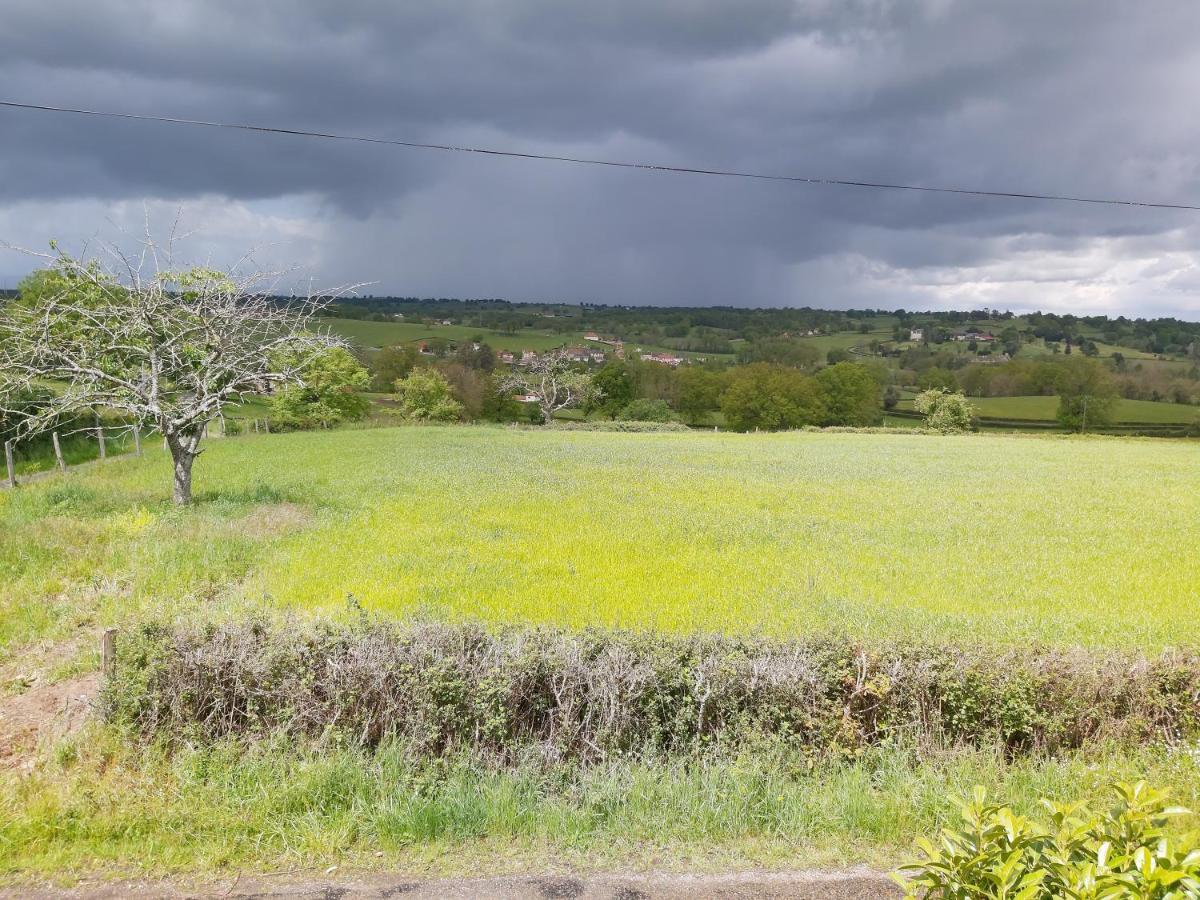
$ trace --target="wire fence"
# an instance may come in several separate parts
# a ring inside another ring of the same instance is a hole
[[[4,486],[14,488],[24,479],[41,476],[53,470],[64,472],[72,466],[107,460],[111,457],[132,455],[141,458],[145,442],[161,439],[166,450],[166,440],[158,429],[144,430],[136,423],[106,421],[97,415],[94,425],[52,430],[23,440],[9,438],[3,441],[5,464]],[[219,438],[272,433],[272,422],[269,416],[256,417],[219,417],[205,426],[203,438]]]

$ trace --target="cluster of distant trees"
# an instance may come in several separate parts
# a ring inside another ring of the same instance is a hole
[[[872,425],[881,422],[883,384],[876,374],[864,366],[846,362],[827,367],[811,375],[792,366],[764,362],[726,367],[682,366],[676,369],[632,360],[611,360],[594,377],[600,392],[590,411],[611,418],[655,418],[659,420],[678,419],[690,424],[708,424],[716,411],[722,414],[726,427],[737,431],[789,429],[811,425]]]
[[[1020,358],[991,365],[962,365],[958,355],[921,354],[915,350],[907,361],[912,367],[898,371],[897,378],[922,390],[934,388],[963,392],[974,397],[1026,396],[1056,394],[1064,370],[1070,369],[1081,356],[1057,356],[1041,358]],[[1108,374],[1116,395],[1126,398],[1200,405],[1200,371],[1183,372],[1152,361],[1144,364],[1115,354],[1111,362],[1090,358]]]
[[[573,405],[592,417],[638,421],[678,421],[698,425],[710,424],[720,412],[726,426],[737,431],[789,429],[811,425],[877,425],[882,419],[882,398],[887,376],[881,368],[843,362],[809,373],[792,366],[765,362],[731,366],[716,364],[672,367],[638,359],[611,359],[595,371],[547,353],[542,362],[558,367],[552,382],[560,392],[561,408]],[[554,412],[553,401],[543,397],[548,376],[536,365],[533,372],[497,364],[494,351],[485,343],[470,343],[443,357],[420,353],[413,344],[385,348],[371,357],[372,387],[381,391],[401,391],[403,414],[418,418],[446,420],[543,421]],[[529,391],[530,402],[518,403],[513,394]]]
[[[422,354],[416,344],[403,344],[384,348],[370,357],[371,390],[384,393],[395,393],[399,384],[406,383],[401,390],[401,412],[411,418],[444,421],[457,419],[507,422],[532,420],[535,411],[516,401],[504,381],[505,367],[498,364],[495,350],[485,343],[463,343],[453,350],[435,346],[432,341],[427,343],[427,354]],[[415,372],[418,376],[414,381],[407,381]]]
[[[510,333],[531,328],[565,333],[585,329],[622,334],[630,341],[699,352],[728,353],[739,349],[732,343],[809,332],[859,331],[865,335],[887,329],[887,324],[875,324],[878,319],[895,320],[894,340],[906,340],[911,327],[924,327],[932,344],[947,340],[966,323],[987,323],[999,339],[996,351],[1016,349],[1021,341],[1036,340],[1093,351],[1097,334],[1106,343],[1158,354],[1187,354],[1200,340],[1200,324],[1171,318],[1136,319],[1035,312],[1025,316],[1020,328],[1013,313],[989,309],[923,312],[865,309],[838,311],[809,308],[752,309],[729,306],[703,308],[514,303],[499,299],[458,300],[449,298],[373,297],[335,304],[326,314],[347,318],[392,321],[398,314],[415,321],[449,319],[458,324]]]

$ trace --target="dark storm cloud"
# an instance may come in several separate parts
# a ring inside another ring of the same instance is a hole
[[[1200,202],[1200,123],[1192,109],[1200,62],[1200,7],[1188,0],[1083,0],[991,2],[856,0],[676,0],[565,4],[551,0],[447,3],[8,1],[0,34],[0,83],[10,99],[520,150],[869,180]],[[668,303],[916,305],[1007,305],[1195,314],[1200,215],[654,175],[5,110],[0,116],[0,227],[14,244],[40,240],[46,231],[89,233],[141,206],[184,204],[219,253],[240,240],[292,241],[299,260],[331,280],[378,279],[378,291]]]

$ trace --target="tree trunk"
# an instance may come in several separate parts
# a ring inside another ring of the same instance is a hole
[[[178,453],[173,452],[174,466],[174,478],[173,501],[176,505],[188,505],[192,499],[192,467],[195,459],[195,455],[185,450]]]
[[[192,499],[192,472],[193,464],[198,453],[199,434],[167,433],[165,437],[173,460],[173,502],[177,505],[188,505]]]

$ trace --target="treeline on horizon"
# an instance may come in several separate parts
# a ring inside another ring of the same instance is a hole
[[[1200,324],[1172,317],[1083,316],[1039,311],[1026,314],[990,309],[927,311],[868,309],[829,310],[812,307],[773,308],[624,306],[514,302],[501,299],[469,299],[401,297],[368,297],[337,303],[329,308],[329,316],[364,321],[394,321],[396,314],[420,318],[448,318],[467,326],[510,333],[531,329],[563,333],[590,330],[624,333],[643,341],[651,331],[670,348],[700,352],[734,352],[728,342],[815,331],[821,333],[859,331],[866,335],[890,332],[890,339],[900,339],[899,331],[921,326],[933,326],[930,342],[948,339],[954,330],[970,324],[988,324],[996,331],[1020,323],[1020,333],[1051,342],[1069,342],[1079,345],[1095,339],[1153,353],[1186,353],[1200,338]]]

